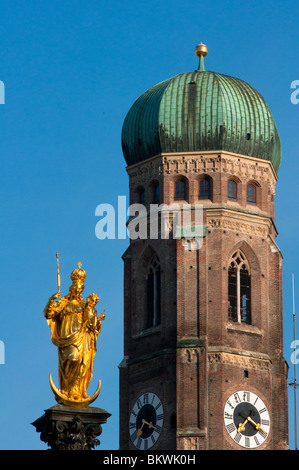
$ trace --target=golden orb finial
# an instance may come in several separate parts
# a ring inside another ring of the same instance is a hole
[[[201,57],[205,57],[208,53],[208,49],[206,45],[202,44],[202,42],[195,47],[195,52],[196,56]]]

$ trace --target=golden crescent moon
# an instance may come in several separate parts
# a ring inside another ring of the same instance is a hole
[[[85,399],[77,400],[73,400],[69,398],[65,395],[60,392],[56,387],[53,381],[50,372],[49,379],[50,386],[55,396],[55,398],[58,403],[70,406],[77,407],[85,407],[89,405],[94,401],[95,401],[98,396],[100,392],[101,386],[101,382],[99,379],[98,386],[98,387],[96,391],[92,396]]]

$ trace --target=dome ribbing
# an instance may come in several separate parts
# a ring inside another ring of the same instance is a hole
[[[154,86],[141,95],[132,106],[125,119],[122,131],[122,145],[124,156],[128,165],[133,165],[161,153],[205,151],[217,151],[224,150],[271,161],[277,173],[281,160],[281,144],[279,134],[275,122],[268,106],[264,99],[255,89],[245,82],[239,79],[213,72],[202,70],[180,74]]]

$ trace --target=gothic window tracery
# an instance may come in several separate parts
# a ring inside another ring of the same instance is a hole
[[[161,274],[160,263],[159,259],[156,254],[152,259],[150,263],[148,268],[147,283],[147,328],[148,328],[160,325],[161,315]]]
[[[244,254],[239,249],[233,253],[229,263],[228,278],[228,316],[229,320],[240,323],[242,322],[249,324],[251,323],[251,293],[250,270],[249,264]]]

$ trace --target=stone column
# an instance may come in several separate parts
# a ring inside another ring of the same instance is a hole
[[[44,415],[39,418],[31,424],[36,427],[36,431],[40,433],[40,439],[47,444],[53,450],[90,450],[101,444],[98,438],[102,432],[102,424],[106,423],[111,414],[102,409],[88,406],[80,408],[58,404],[46,410]]]

